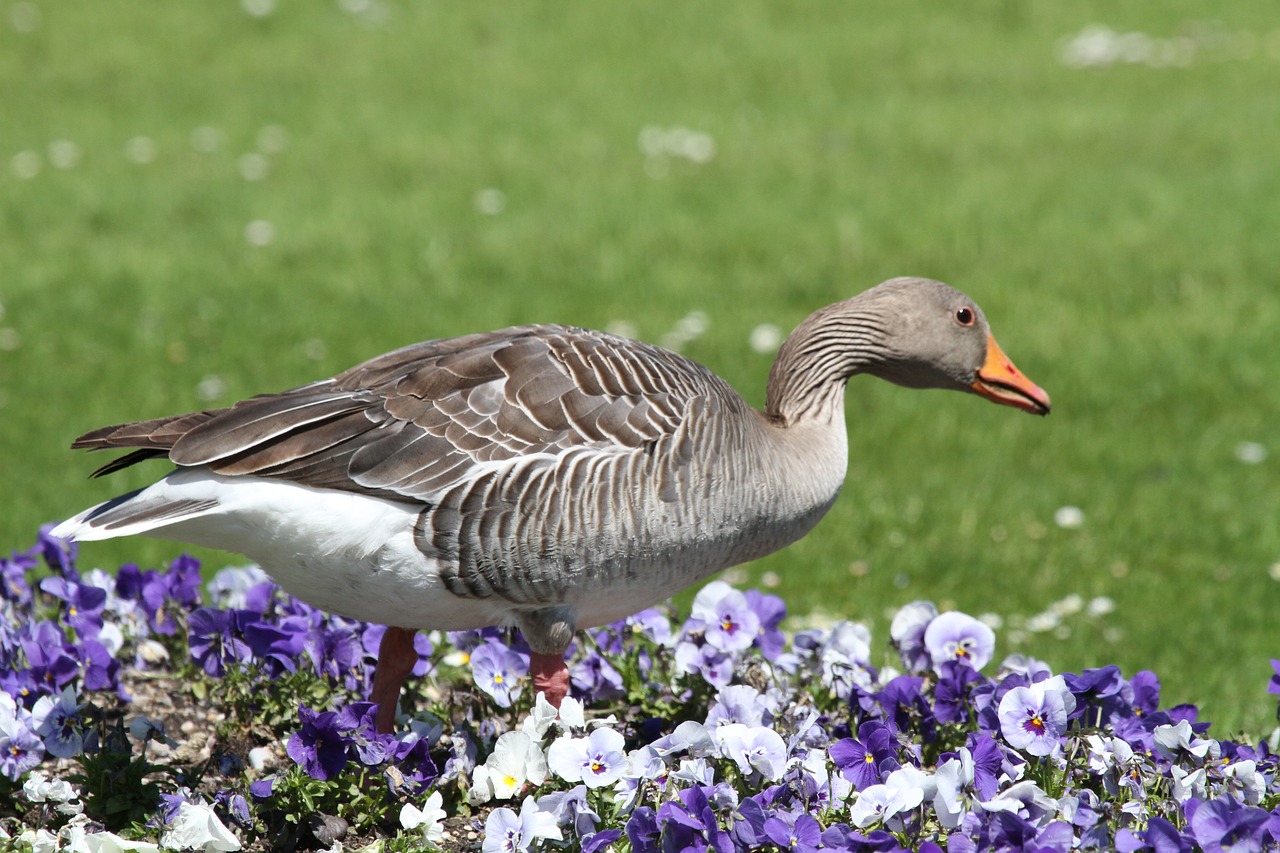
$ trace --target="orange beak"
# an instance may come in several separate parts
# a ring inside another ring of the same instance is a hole
[[[1050,399],[1046,393],[1022,374],[1002,351],[993,336],[989,335],[985,362],[977,373],[977,378],[971,386],[974,392],[996,403],[1011,406],[1033,414],[1046,415],[1050,410]]]

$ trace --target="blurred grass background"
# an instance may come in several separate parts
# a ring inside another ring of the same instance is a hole
[[[38,526],[159,476],[159,464],[90,482],[84,476],[102,460],[69,453],[71,438],[98,425],[220,405],[324,377],[364,358],[418,340],[541,320],[624,329],[655,342],[701,311],[706,327],[682,346],[760,404],[771,356],[748,345],[762,322],[788,330],[808,312],[899,273],[941,277],[982,303],[1005,350],[1055,401],[1046,421],[958,395],[908,392],[862,378],[849,389],[851,471],[843,497],[817,531],[796,546],[748,568],[745,583],[773,582],[793,613],[867,619],[883,644],[887,613],[913,598],[1003,618],[998,655],[1021,650],[1066,671],[1117,662],[1127,674],[1149,667],[1163,677],[1165,703],[1194,702],[1221,728],[1263,735],[1275,724],[1267,658],[1280,655],[1276,457],[1267,455],[1277,418],[1280,240],[1280,21],[1271,2],[1241,0],[1207,20],[1202,3],[916,3],[449,4],[411,0],[182,4],[33,0],[0,4],[0,451],[5,476],[0,549],[27,548]],[[85,565],[158,564],[179,552],[171,543],[137,540],[86,545]],[[1071,596],[1114,601],[1112,613],[1077,611]],[[1082,510],[1080,526],[1060,526],[1062,506]],[[217,567],[235,558],[197,551]]]

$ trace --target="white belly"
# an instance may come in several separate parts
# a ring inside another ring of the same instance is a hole
[[[136,499],[160,497],[153,489],[173,497],[217,500],[219,509],[152,529],[145,535],[245,554],[270,574],[286,591],[312,605],[349,618],[409,628],[459,630],[511,622],[500,602],[458,598],[443,588],[437,564],[414,546],[413,529],[419,506],[333,490],[314,489],[283,481],[252,477],[231,478],[185,469],[152,486]]]

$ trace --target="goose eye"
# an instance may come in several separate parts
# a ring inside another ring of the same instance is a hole
[[[974,311],[968,307],[962,307],[955,310],[954,318],[959,325],[967,327],[974,324],[976,317]]]

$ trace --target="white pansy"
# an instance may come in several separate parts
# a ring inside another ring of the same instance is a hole
[[[61,779],[51,779],[41,771],[35,770],[30,773],[22,788],[24,796],[32,803],[63,803],[80,798],[80,792],[73,784]]]
[[[511,799],[528,783],[536,787],[545,781],[547,774],[546,758],[539,744],[522,730],[504,733],[497,741],[492,753],[483,765],[478,766],[475,770],[469,798],[473,804],[483,803],[490,799]]]
[[[443,821],[447,816],[442,807],[442,793],[435,790],[428,798],[421,809],[410,803],[406,803],[402,808],[400,815],[401,826],[408,830],[420,828],[426,841],[437,845],[444,837]]]
[[[209,805],[183,802],[168,830],[162,837],[160,846],[165,849],[194,850],[210,853],[240,850],[242,845],[236,837],[222,822]]]
[[[522,721],[521,730],[532,738],[540,740],[547,732],[559,713],[556,709],[546,698],[544,692],[539,691],[529,715]],[[565,702],[571,701],[569,697],[565,697]]]

